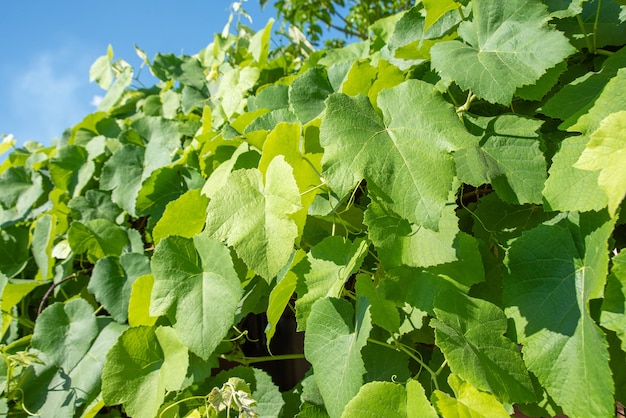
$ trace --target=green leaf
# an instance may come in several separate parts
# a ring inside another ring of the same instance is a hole
[[[626,48],[622,48],[603,62],[600,71],[592,73],[586,73],[570,83],[564,86],[559,90],[544,104],[540,110],[544,114],[564,121],[559,127],[561,129],[568,129],[578,121],[580,117],[588,113],[598,99],[602,94],[607,85],[617,74],[619,69],[626,66]],[[617,86],[613,84],[607,93],[611,92]]]
[[[456,260],[457,256],[453,244],[458,232],[458,220],[452,206],[444,208],[438,231],[424,228],[410,223],[393,212],[377,201],[373,200],[369,205],[365,213],[363,222],[369,227],[369,236],[376,248],[379,257],[384,266],[388,268],[404,265],[415,267],[426,267]]]
[[[226,335],[233,322],[236,310],[243,292],[239,279],[234,268],[229,250],[219,241],[207,238],[206,234],[200,234],[191,239],[175,236],[168,236],[160,241],[151,260],[151,266],[154,278],[150,308],[150,315],[168,315],[182,342],[194,353],[206,361]]]
[[[441,294],[436,298],[434,308],[436,319],[431,320],[430,324],[435,330],[436,345],[443,351],[452,372],[479,390],[493,393],[505,403],[529,403],[536,400],[533,387],[517,347],[515,343],[503,336],[507,329],[507,318],[501,310],[489,302],[464,295],[458,292]]]
[[[36,278],[38,280],[47,280],[53,277],[53,273],[54,261],[52,257],[52,249],[56,235],[56,231],[57,217],[53,215],[47,214],[38,218],[32,233],[32,239],[31,250],[35,261],[39,269]]]
[[[109,88],[107,93],[101,102],[98,106],[98,111],[105,112],[109,112],[113,106],[115,106],[124,94],[127,87],[131,84],[133,75],[133,68],[129,66],[125,66],[117,76],[114,82]]]
[[[11,281],[0,272],[0,294],[2,295],[0,299],[1,303],[2,319],[2,329],[0,333],[0,336],[4,337],[8,330],[11,324],[15,319],[13,308],[25,298],[31,291],[46,283],[41,281],[25,280],[12,279]]]
[[[456,82],[462,89],[473,91],[477,96],[490,102],[509,105],[516,90],[521,86],[535,83],[547,70],[560,62],[575,51],[563,34],[555,30],[547,24],[550,17],[545,8],[540,2],[525,0],[516,0],[503,2],[498,0],[473,0],[472,5],[473,21],[463,21],[459,27],[458,32],[463,41],[455,40],[438,43],[431,48],[432,65],[442,77]]]
[[[285,265],[289,260],[298,231],[297,226],[290,216],[301,208],[300,194],[291,168],[282,156],[278,156],[268,165],[264,185],[262,173],[256,169],[237,170],[230,175],[225,186],[217,191],[209,203],[207,209],[206,229],[211,236],[226,241],[229,245],[234,247],[238,255],[248,266],[269,282]]]
[[[318,386],[328,412],[331,418],[340,417],[349,401],[358,393],[363,383],[363,375],[365,371],[360,351],[365,346],[372,327],[369,314],[369,307],[362,298],[357,305],[356,314],[351,304],[345,300],[333,298],[324,298],[318,300],[313,306],[307,322],[307,329],[304,348],[306,357],[312,364]]]
[[[20,387],[24,392],[24,405],[31,412],[45,418],[70,417],[75,415],[76,411],[83,409],[100,397],[101,385],[101,375],[107,353],[122,332],[125,327],[107,318],[100,318],[97,322],[97,335],[89,345],[80,340],[80,345],[84,352],[74,351],[77,361],[75,365],[70,368],[59,368],[46,365],[34,365],[32,369],[33,373],[28,373],[20,383]],[[94,319],[92,310],[90,316]]]
[[[106,361],[102,374],[102,395],[106,405],[123,404],[125,412],[131,417],[146,418],[152,418],[156,416],[160,406],[164,402],[165,391],[175,391],[180,390],[188,368],[189,360],[187,348],[178,338],[174,330],[166,327],[159,327],[155,329],[150,327],[137,327],[127,329],[109,351],[106,356]]]
[[[334,91],[329,82],[325,72],[322,68],[317,67],[310,69],[294,80],[289,89],[289,97],[290,107],[301,123],[305,124],[316,118],[324,109],[324,100]]]
[[[611,274],[608,278],[607,286],[605,292],[605,297],[602,304],[602,311],[600,319],[600,323],[603,327],[615,332],[621,341],[621,349],[626,352],[626,253],[621,251],[618,255],[612,258],[612,267]]]
[[[122,212],[121,208],[112,202],[110,194],[100,190],[92,189],[86,192],[84,196],[76,196],[69,201],[68,206],[72,211],[72,214],[75,219],[85,222],[100,218],[106,219],[114,223],[117,218]]]
[[[10,167],[0,175],[0,189],[2,192],[0,195],[0,205],[7,210],[15,210],[16,217],[23,217],[35,205],[45,192],[43,177],[38,173],[30,170],[24,167]]]
[[[602,213],[589,213],[567,219],[552,225],[542,225],[527,231],[512,243],[505,262],[510,273],[505,276],[503,298],[507,316],[513,319],[517,333],[517,341],[523,345],[523,357],[529,371],[533,372],[552,399],[563,408],[565,414],[573,416],[610,416],[613,412],[613,384],[608,363],[607,343],[602,332],[594,322],[589,311],[589,300],[601,297],[606,279],[608,259],[607,240],[612,232],[614,221],[607,221]]]
[[[348,418],[353,417],[376,418],[380,417],[391,418],[407,418],[407,394],[403,386],[394,383],[386,382],[371,382],[362,386],[357,394],[346,406],[341,416]]]
[[[78,363],[91,346],[99,331],[93,309],[88,302],[82,299],[76,299],[65,304],[56,303],[45,309],[37,320],[33,334],[32,341],[33,347],[43,353],[49,361],[49,364],[53,364],[67,371],[72,370]]]
[[[325,151],[322,161],[324,170],[323,174],[331,188],[340,196],[346,196],[362,179],[386,201],[391,209],[410,222],[434,230],[439,230],[442,212],[452,189],[455,172],[451,151],[473,145],[477,142],[462,126],[452,106],[445,102],[432,85],[416,80],[409,80],[395,87],[381,91],[378,97],[378,105],[383,115],[382,120],[365,96],[350,97],[343,94],[333,94],[328,98],[326,113],[320,128],[320,142]]]
[[[103,168],[100,180],[100,185],[102,190],[111,191],[111,200],[132,215],[135,215],[135,205],[136,197],[141,187],[144,159],[144,149],[138,145],[130,144],[125,144],[119,149],[108,159]]]
[[[572,211],[578,211],[583,212],[593,210],[598,211],[608,205],[607,195],[598,185],[599,172],[583,170],[575,166],[589,141],[588,136],[578,136],[567,138],[561,142],[559,151],[554,155],[543,193],[547,210]]]
[[[92,177],[94,172],[94,164],[88,161],[88,154],[86,149],[82,147],[73,145],[69,145],[59,149],[55,157],[50,160],[50,175],[55,186],[67,192],[71,195],[75,195],[80,194],[81,190]]]
[[[448,378],[448,382],[457,397],[453,397],[439,390],[435,390],[431,397],[431,401],[441,416],[448,418],[481,418],[485,417],[496,418],[506,418],[510,416],[499,401],[495,397],[489,393],[480,391],[475,388],[452,373]]]
[[[318,299],[326,297],[339,297],[344,284],[358,269],[366,256],[368,248],[368,242],[362,239],[358,239],[353,242],[338,236],[330,236],[312,248],[308,254],[307,259],[292,268],[299,278],[296,290],[298,294],[298,298],[296,302],[296,316],[298,324],[298,330],[304,330],[313,305]]]
[[[191,238],[202,231],[205,223],[206,209],[209,201],[205,196],[201,195],[200,189],[188,191],[175,200],[171,201],[166,205],[162,216],[155,226],[152,232],[152,236],[155,244],[159,243],[161,239],[171,235],[177,235],[187,238]]]
[[[610,79],[587,113],[582,115],[574,125],[568,128],[568,131],[581,132],[588,135],[592,134],[600,128],[602,123],[608,116],[621,111],[626,111],[626,68],[620,68],[614,78]]]
[[[87,252],[87,256],[91,263],[95,263],[99,259],[106,256],[117,256],[121,255],[122,251],[129,243],[129,238],[125,231],[115,224],[105,219],[96,219],[84,223],[76,221],[72,223],[67,234],[69,243],[72,249],[75,254],[81,254]]]
[[[505,115],[495,118],[477,119],[473,122],[480,126],[479,130],[483,130],[480,146],[475,148],[468,148],[457,151],[454,156],[459,179],[463,182],[477,187],[486,183],[491,183],[499,197],[506,202],[517,204],[534,203],[542,203],[542,196],[540,192],[546,178],[546,165],[537,132],[541,125],[540,121],[520,117],[513,115]]]
[[[394,302],[385,298],[383,292],[375,287],[370,275],[365,274],[357,275],[355,288],[358,296],[362,296],[367,298],[371,306],[370,311],[373,323],[393,333],[398,333],[400,324],[400,318]]]
[[[140,276],[150,273],[149,260],[144,254],[131,253],[127,253],[118,258],[110,256],[98,260],[93,270],[87,289],[90,292],[95,296],[98,301],[117,322],[124,323],[128,320],[129,301],[132,287],[135,280]]]
[[[27,265],[29,257],[29,233],[28,228],[23,227],[0,228],[0,253],[4,255],[0,259],[0,272],[10,278],[14,277],[22,271]]]
[[[143,181],[135,203],[135,212],[136,216],[151,216],[154,221],[160,219],[166,205],[171,201],[175,200],[188,190],[179,169],[168,167],[161,167],[151,173],[149,177]]]
[[[608,116],[601,122],[599,128],[592,134],[588,143],[574,167],[585,170],[594,171],[599,170],[598,181],[599,187],[608,195],[608,209],[611,216],[615,214],[626,193],[626,111],[619,111]]]
[[[214,96],[214,102],[216,106],[220,106],[224,113],[229,118],[236,114],[243,114],[245,102],[244,98],[247,94],[247,91],[253,87],[259,77],[260,73],[258,68],[248,66],[241,69],[235,68],[227,72],[222,77],[218,89]]]

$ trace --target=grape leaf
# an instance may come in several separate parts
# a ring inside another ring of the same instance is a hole
[[[603,334],[591,318],[588,305],[590,300],[602,296],[608,265],[607,240],[612,231],[614,221],[605,221],[606,214],[588,213],[575,216],[552,225],[542,225],[527,231],[512,243],[505,262],[510,273],[504,279],[503,299],[507,316],[513,319],[517,332],[517,341],[523,345],[523,357],[529,371],[533,372],[547,392],[563,409],[565,414],[573,416],[610,416],[613,411],[613,383],[608,363],[607,344]]]
[[[600,124],[599,128],[592,134],[588,143],[574,167],[585,170],[595,171],[599,170],[598,181],[599,187],[608,195],[608,210],[611,215],[615,215],[619,205],[623,199],[626,192],[626,111],[622,110],[606,117]]]
[[[346,196],[362,178],[367,181],[370,190],[376,189],[392,210],[410,222],[434,230],[439,230],[442,213],[452,187],[455,173],[451,151],[473,145],[477,142],[464,128],[453,109],[430,84],[416,80],[409,80],[395,87],[381,91],[378,97],[378,105],[384,117],[379,116],[365,96],[352,97],[339,93],[329,96],[325,115],[320,126],[320,142],[325,150],[322,160],[323,174],[331,188],[340,196]]]
[[[453,244],[458,231],[458,219],[455,215],[452,205],[443,209],[438,232],[411,224],[378,202],[373,200],[368,207],[364,216],[364,222],[369,228],[369,236],[377,250],[380,259],[384,266],[388,268],[403,265],[414,267],[426,267],[456,260],[457,256]]]
[[[206,361],[230,329],[243,291],[228,249],[219,241],[210,239],[203,232],[192,239],[175,236],[168,236],[160,241],[151,260],[151,266],[154,277],[150,308],[150,315],[168,315],[178,333],[181,340],[194,353]]]
[[[268,166],[264,185],[262,173],[257,169],[237,170],[230,175],[225,186],[217,191],[209,203],[207,209],[206,229],[212,237],[224,240],[235,249],[237,253],[249,267],[269,282],[286,264],[292,252],[295,239],[298,234],[297,226],[290,215],[296,213],[301,207],[300,193],[293,175],[293,170],[285,161],[284,156],[276,156]]]
[[[147,274],[136,278],[132,285],[128,302],[128,322],[130,326],[134,327],[143,325],[152,326],[156,323],[158,317],[150,315],[150,308],[151,294],[154,283],[154,278],[152,274]]]
[[[353,417],[376,418],[380,417],[391,418],[407,418],[407,394],[403,386],[389,382],[371,382],[362,386],[357,394],[346,406],[341,416],[348,418]]]
[[[431,396],[431,401],[441,416],[449,418],[481,418],[485,417],[498,418],[506,418],[510,416],[504,408],[504,407],[494,396],[487,392],[482,392],[452,373],[448,378],[448,382],[457,397],[452,397],[446,393],[436,389]]]
[[[529,403],[536,400],[533,387],[515,343],[503,336],[507,329],[507,318],[501,310],[489,302],[464,295],[458,292],[441,293],[435,300],[434,311],[437,317],[429,322],[435,330],[436,344],[443,352],[453,372],[479,390],[491,392],[504,402],[511,403]]]
[[[125,323],[128,318],[128,312],[130,295],[133,284],[137,277],[150,273],[149,260],[144,254],[131,253],[127,253],[119,257],[110,256],[99,259],[94,267],[87,289],[91,292],[113,318],[120,323]]]
[[[327,296],[332,297],[338,297],[346,281],[357,271],[364,259],[368,249],[368,242],[362,239],[358,239],[353,242],[338,236],[332,236],[326,238],[311,249],[307,256],[307,259],[292,268],[299,278],[296,289],[298,296],[296,303],[296,314],[298,325],[298,330],[306,330],[307,319],[315,302],[319,299]]]
[[[325,72],[322,68],[316,67],[308,70],[294,80],[289,89],[289,96],[290,108],[301,123],[305,124],[316,118],[324,109],[324,100],[334,91],[329,82]]]
[[[473,0],[472,4],[473,20],[462,22],[458,30],[459,36],[465,41],[455,40],[437,43],[431,49],[432,65],[443,78],[453,80],[463,89],[472,91],[479,97],[493,103],[509,105],[517,88],[529,84],[534,84],[547,70],[560,62],[575,51],[564,35],[546,24],[550,18],[545,6],[535,0],[515,0],[503,2],[499,0]]]
[[[177,337],[176,333],[173,329],[165,327],[154,328],[142,326],[128,329],[122,334],[107,354],[102,376],[102,395],[106,405],[113,405],[123,403],[125,412],[131,417],[146,418],[152,418],[156,416],[160,406],[163,402],[166,390],[171,391],[180,390],[188,368],[189,360],[187,348]]]
[[[85,148],[74,145],[68,145],[59,149],[55,157],[50,160],[50,174],[54,184],[61,189],[66,191],[71,195],[78,195],[86,184],[91,178],[94,172],[94,164],[88,161],[88,154]]]
[[[87,256],[91,263],[95,263],[99,259],[103,257],[112,255],[117,256],[121,255],[122,251],[129,243],[129,238],[125,231],[115,224],[105,219],[96,219],[83,223],[77,221],[73,222],[67,234],[68,240],[74,254],[81,254],[87,251]]]
[[[436,22],[447,13],[453,10],[457,10],[462,5],[453,0],[423,0],[423,4],[426,11],[426,17],[424,27],[424,31],[426,31]]]
[[[599,172],[583,170],[575,166],[590,139],[586,136],[578,136],[567,138],[560,143],[560,149],[554,156],[545,185],[543,192],[546,208],[555,211],[578,211],[583,212],[591,210],[598,211],[607,206],[608,202],[606,193],[598,185]]]
[[[602,304],[602,311],[600,321],[602,326],[615,332],[621,341],[621,349],[626,352],[626,252],[621,252],[611,259],[612,267],[611,274],[608,278],[607,286],[605,292],[605,297]]]
[[[206,208],[208,204],[208,199],[201,195],[200,189],[189,190],[177,199],[170,202],[166,205],[162,216],[155,226],[152,232],[154,243],[158,244],[162,238],[171,235],[176,235],[188,238],[192,238],[196,234],[201,232],[205,224]]]
[[[490,183],[500,198],[507,202],[516,204],[533,203],[541,203],[542,199],[540,191],[546,179],[546,162],[540,147],[540,143],[537,132],[541,125],[540,121],[520,117],[513,115],[505,115],[495,118],[483,118],[473,120],[483,129],[480,147],[463,149],[455,152],[454,157],[457,168],[457,175],[462,182],[478,187],[483,184]]]
[[[317,384],[327,410],[331,418],[337,418],[341,416],[346,405],[359,391],[363,383],[363,375],[365,371],[360,351],[366,345],[369,334],[372,328],[369,312],[369,306],[363,298],[358,300],[356,313],[348,301],[335,298],[323,298],[314,303],[307,321],[307,329],[304,348],[306,357],[312,364]]]
[[[31,250],[35,261],[39,269],[37,273],[36,279],[43,280],[47,280],[53,276],[54,261],[52,257],[52,248],[56,235],[57,216],[46,214],[37,219],[32,235],[32,241]]]

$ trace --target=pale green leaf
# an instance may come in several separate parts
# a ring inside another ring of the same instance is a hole
[[[400,318],[397,309],[393,301],[386,299],[382,291],[376,288],[370,276],[366,274],[359,274],[356,278],[356,282],[355,289],[358,296],[363,296],[367,298],[370,304],[370,311],[373,323],[393,333],[399,332]]]
[[[113,74],[111,62],[113,58],[113,50],[110,43],[107,50],[107,54],[99,57],[94,61],[90,68],[89,75],[89,81],[91,82],[96,81],[100,87],[106,90],[110,87],[113,81]]]
[[[112,107],[116,105],[121,98],[132,81],[133,73],[133,68],[127,65],[117,76],[112,85],[108,88],[108,92],[98,106],[98,111],[105,112],[110,111]],[[106,77],[104,81],[108,81]]]
[[[477,187],[486,183],[491,183],[499,197],[506,202],[517,204],[534,203],[542,203],[541,190],[546,178],[546,164],[537,132],[541,125],[540,121],[520,117],[513,115],[504,115],[496,118],[483,118],[474,120],[482,137],[479,147],[463,149],[454,154],[458,178],[463,182]]]
[[[434,230],[439,229],[443,210],[453,186],[455,171],[451,151],[474,145],[477,141],[464,128],[451,105],[446,102],[432,85],[416,80],[409,80],[395,87],[381,91],[377,103],[382,113],[382,119],[365,96],[350,97],[336,92],[327,99],[327,109],[320,128],[320,142],[325,151],[322,161],[324,170],[323,174],[332,190],[340,196],[346,196],[364,178],[367,182],[370,192],[379,194],[392,210],[410,222]]]
[[[459,292],[449,292],[436,297],[434,308],[436,319],[431,320],[430,324],[435,330],[436,345],[441,349],[449,364],[451,371],[479,390],[493,393],[505,403],[530,403],[536,400],[533,387],[517,347],[515,343],[503,336],[507,329],[507,318],[499,308],[489,302],[467,296]]]
[[[415,380],[411,380],[406,384],[407,398],[407,418],[419,417],[426,418],[436,418],[438,417],[437,413],[426,397],[424,389],[420,383]]]
[[[452,0],[423,0],[422,2],[426,11],[426,17],[424,27],[424,31],[426,31],[436,22],[447,13],[453,10],[458,9],[462,5]]]
[[[216,106],[221,106],[225,114],[229,118],[236,114],[240,114],[243,112],[245,103],[244,97],[246,96],[248,90],[253,87],[260,75],[259,69],[251,66],[246,66],[241,69],[235,68],[227,72],[221,77],[219,86],[215,94],[214,99]]]
[[[180,342],[173,329],[164,327],[155,328],[147,327],[128,328],[120,337],[107,354],[102,376],[102,395],[106,405],[123,404],[125,412],[131,417],[146,418],[152,418],[156,416],[159,409],[164,400],[166,390],[171,391],[180,390],[189,364],[188,351],[184,344]]]
[[[94,168],[93,163],[88,163],[88,154],[86,149],[80,146],[72,145],[68,145],[58,149],[57,154],[50,161],[50,173],[52,180],[56,187],[68,192],[71,196],[79,194],[83,188],[93,175]]]
[[[563,34],[555,30],[547,24],[550,17],[544,5],[534,0],[514,0],[510,1],[490,0],[473,0],[472,4],[473,20],[463,21],[459,27],[458,32],[463,41],[455,40],[438,43],[431,48],[432,66],[445,78],[454,81],[463,89],[472,91],[479,97],[493,103],[509,104],[516,90],[523,85],[534,84],[547,70],[560,62],[575,51]]]
[[[608,279],[605,295],[602,305],[602,311],[600,321],[602,326],[615,332],[621,341],[621,349],[626,352],[626,252],[621,252],[611,259],[612,267],[611,274]]]
[[[168,203],[165,208],[162,216],[155,226],[152,232],[152,237],[155,244],[159,244],[160,240],[170,235],[176,235],[188,238],[191,238],[202,231],[205,222],[206,208],[208,204],[208,200],[205,196],[201,195],[200,189],[188,191],[175,200]]]
[[[346,405],[359,391],[363,383],[363,375],[365,371],[360,351],[365,346],[372,327],[370,319],[368,304],[362,299],[358,300],[356,312],[348,301],[335,298],[324,298],[319,300],[313,305],[307,324],[304,347],[306,357],[313,366],[316,381],[328,412],[331,418],[337,418],[341,416]]]
[[[613,229],[614,221],[607,221],[604,214],[595,213],[580,214],[579,220],[574,214],[554,225],[542,225],[527,231],[512,243],[505,261],[509,271],[504,280],[503,299],[506,315],[514,320],[518,343],[523,344],[523,357],[529,371],[533,372],[552,399],[563,408],[564,413],[571,416],[610,416],[613,411],[613,383],[608,363],[607,344],[604,335],[592,319],[589,309],[589,300],[602,297],[608,268],[607,240]]]
[[[402,385],[389,382],[371,382],[362,386],[357,394],[346,406],[341,416],[347,418],[355,417],[372,418],[407,418],[407,393]]]
[[[151,294],[154,283],[154,278],[152,274],[149,274],[137,277],[132,286],[128,303],[128,321],[129,325],[134,327],[143,325],[148,326],[153,326],[156,322],[158,317],[150,315],[150,308]]]
[[[582,154],[574,166],[575,168],[592,171],[599,171],[598,184],[608,197],[608,208],[611,215],[615,214],[626,192],[626,111],[622,110],[608,116],[601,122],[599,127],[591,136]]]
[[[9,278],[0,272],[0,292],[1,296],[0,301],[2,316],[2,328],[0,334],[3,338],[11,324],[15,319],[12,309],[27,295],[36,288],[46,283],[45,282],[39,281],[12,279],[9,283]]]
[[[276,328],[296,288],[297,280],[296,274],[290,269],[274,287],[269,294],[268,304],[266,314],[268,323],[265,332],[268,350],[272,339],[276,331]],[[297,265],[306,255],[305,251],[299,250],[295,253],[292,261],[292,265]]]
[[[149,315],[168,315],[178,333],[181,340],[191,351],[206,361],[230,329],[243,291],[229,251],[220,241],[207,238],[206,234],[200,234],[191,239],[175,236],[168,236],[160,241],[151,260],[151,266],[154,277]]]
[[[298,324],[298,330],[304,330],[313,305],[318,299],[325,297],[339,297],[344,284],[359,268],[368,250],[368,242],[362,239],[357,239],[353,242],[338,236],[330,236],[312,248],[305,259],[293,268],[294,272],[298,276],[296,310],[296,316]]]
[[[510,415],[505,409],[503,405],[490,393],[480,391],[461,379],[452,373],[448,379],[448,383],[453,390],[456,397],[452,397],[446,393],[436,389],[431,396],[431,401],[441,416],[448,418],[482,418],[486,417],[495,418],[508,418]]]
[[[133,284],[138,277],[150,273],[149,260],[144,254],[133,253],[125,253],[120,258],[111,256],[99,259],[94,267],[87,289],[87,290],[93,294],[98,301],[117,322],[121,323],[125,323],[128,319],[129,300]]]
[[[583,170],[574,166],[583,152],[589,139],[586,135],[567,138],[561,142],[559,151],[554,155],[543,192],[546,208],[550,210],[569,211],[578,211],[583,212],[591,210],[598,211],[607,206],[608,202],[606,194],[598,185],[599,172]]]
[[[269,282],[286,264],[292,252],[298,229],[291,216],[301,208],[301,198],[291,167],[282,156],[276,156],[268,166],[264,183],[262,173],[256,169],[237,170],[230,175],[225,186],[218,191],[208,204],[207,211],[206,229],[211,236],[224,240],[235,249],[240,258],[253,270]]]

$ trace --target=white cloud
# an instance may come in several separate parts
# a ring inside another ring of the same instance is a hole
[[[88,78],[89,63],[85,56],[69,48],[56,51],[48,51],[40,53],[25,67],[18,71],[10,85],[10,102],[8,120],[2,121],[12,126],[2,126],[3,130],[11,131],[20,142],[31,140],[48,144],[54,138],[61,136],[64,130],[79,122],[84,116],[93,111],[88,99],[91,88]]]
[[[100,95],[94,95],[90,103],[93,106],[97,108],[100,104],[103,101],[104,97]]]

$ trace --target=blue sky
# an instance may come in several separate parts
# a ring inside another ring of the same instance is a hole
[[[87,0],[52,1],[36,0],[23,2],[6,0],[0,7],[0,134],[13,134],[20,144],[29,140],[49,144],[52,138],[60,136],[65,128],[70,127],[95,110],[93,99],[104,92],[95,84],[89,82],[89,68],[95,59],[105,54],[108,45],[112,44],[116,58],[123,58],[138,69],[141,61],[135,54],[134,44],[145,50],[150,60],[156,53],[195,54],[212,42],[213,34],[221,31],[228,19],[231,0],[185,0],[180,2],[153,0],[110,0],[106,3]],[[257,0],[248,0],[243,6],[253,19],[251,26],[258,30],[264,27],[268,19],[275,16],[275,10],[269,3],[262,12]]]

